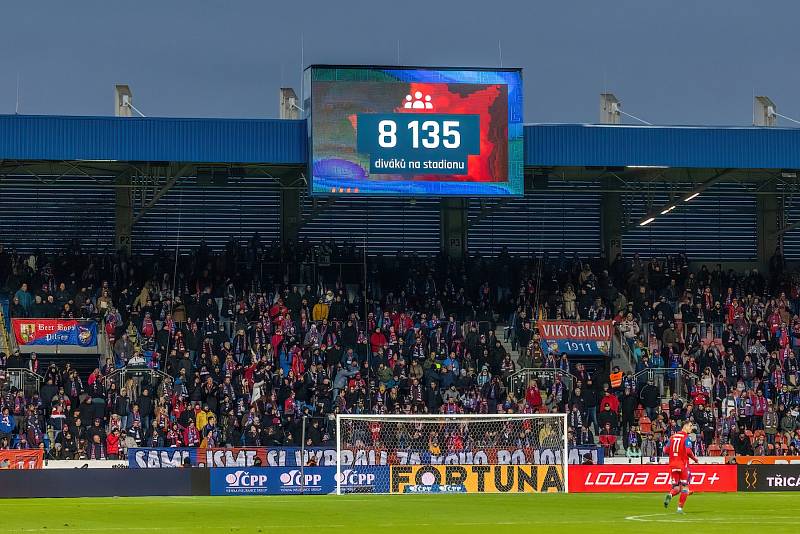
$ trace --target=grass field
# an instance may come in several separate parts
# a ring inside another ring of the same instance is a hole
[[[697,531],[705,533],[733,533],[765,531],[773,534],[800,531],[800,496],[791,493],[741,494],[696,494],[689,498],[684,515],[675,514],[675,501],[666,513],[659,494],[628,494],[592,495],[588,494],[494,495],[303,496],[39,499],[0,500],[0,532],[107,533],[137,532],[192,533],[292,533],[296,532],[347,533],[397,532],[402,533],[529,533],[552,525],[554,533],[583,532],[641,533],[646,532],[675,533]]]

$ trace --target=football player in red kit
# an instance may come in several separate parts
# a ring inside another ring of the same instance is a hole
[[[692,444],[689,435],[693,429],[693,423],[686,422],[682,427],[681,431],[674,433],[669,439],[663,451],[670,457],[670,467],[672,482],[672,489],[666,496],[664,502],[665,509],[667,507],[674,496],[680,493],[678,508],[678,513],[682,513],[684,505],[688,496],[692,493],[689,487],[690,474],[689,469],[689,461],[690,459],[697,463],[697,458],[692,449]]]

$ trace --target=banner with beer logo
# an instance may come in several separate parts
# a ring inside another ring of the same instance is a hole
[[[83,347],[92,347],[97,345],[97,325],[96,321],[67,319],[14,318],[12,322],[12,329],[18,345],[73,345]]]
[[[563,353],[586,356],[603,356],[609,352],[612,338],[613,328],[611,321],[597,321],[593,322],[581,321],[538,321],[537,325],[542,349],[545,354],[552,353],[562,354]]]

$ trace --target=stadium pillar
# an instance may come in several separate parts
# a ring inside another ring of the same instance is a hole
[[[128,171],[116,177],[115,184],[115,193],[116,197],[115,206],[115,241],[117,251],[122,251],[129,255],[131,251],[131,237],[133,222],[133,209],[132,200],[131,177]]]
[[[449,259],[459,261],[463,259],[467,249],[467,232],[468,228],[467,209],[467,203],[466,199],[456,198],[443,198],[441,201],[441,242],[442,250]]]
[[[782,206],[778,197],[776,185],[774,181],[763,187],[764,192],[770,194],[760,194],[756,196],[757,202],[758,261],[761,272],[767,272],[770,260],[780,243],[781,215]]]
[[[282,187],[280,197],[280,220],[281,242],[285,244],[290,241],[297,242],[299,234],[301,209],[300,190],[295,187]]]
[[[607,262],[611,263],[622,250],[621,242],[623,231],[622,225],[623,219],[621,200],[621,194],[617,192],[603,192],[601,202],[601,228],[602,250],[606,258]],[[609,189],[613,189],[612,179],[604,178],[603,183],[604,188]]]

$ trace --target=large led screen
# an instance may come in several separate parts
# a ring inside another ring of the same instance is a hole
[[[396,67],[311,66],[305,72],[305,108],[309,132],[311,192],[316,195],[371,195],[496,197],[523,195],[523,108],[521,71],[517,69],[488,70]]]

